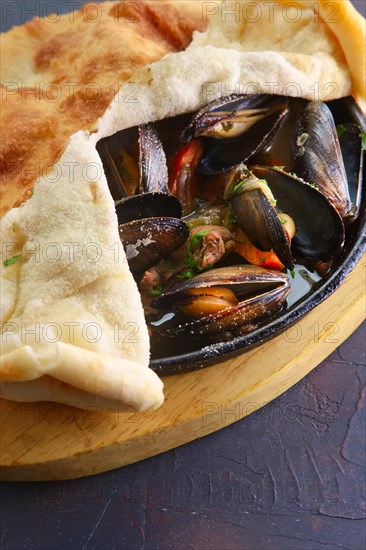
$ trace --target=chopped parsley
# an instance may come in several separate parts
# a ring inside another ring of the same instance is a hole
[[[186,251],[184,262],[188,269],[180,273],[179,277],[186,278],[190,278],[194,276],[199,272],[199,268],[193,255],[197,251],[198,251],[201,245],[203,237],[209,233],[209,230],[202,230],[191,236]]]
[[[163,292],[163,287],[161,286],[157,286],[150,289],[149,293],[154,296],[160,296]]]
[[[311,187],[317,189],[319,189],[319,185],[316,183],[314,182],[309,184],[310,186]]]
[[[346,126],[345,128],[344,124],[339,124],[337,127],[337,133],[339,138],[341,138],[346,132]]]
[[[366,132],[362,134],[362,150],[365,151],[366,149]]]
[[[241,181],[234,185],[234,186],[230,194],[231,197],[235,195],[240,188],[244,185],[245,181],[246,180],[241,180]]]
[[[187,270],[182,272],[177,276],[180,278],[188,279],[194,277],[197,273],[193,270]]]
[[[291,269],[290,271],[289,269],[291,277],[294,279],[296,274],[294,269]]]
[[[8,258],[3,261],[3,265],[6,267],[10,265],[12,265],[16,263],[21,257],[21,255],[15,255],[13,256]]]

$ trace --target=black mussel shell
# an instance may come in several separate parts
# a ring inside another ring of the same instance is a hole
[[[244,122],[243,132],[252,125],[269,114],[270,110],[277,106],[279,100],[283,100],[283,96],[278,96],[266,94],[243,95],[237,94],[233,94],[213,101],[198,111],[189,124],[181,134],[181,141],[186,143],[195,138],[209,135],[214,138],[222,139],[229,138],[232,130],[237,122]],[[215,132],[221,124],[224,124],[224,128],[220,128],[220,132]]]
[[[182,245],[187,239],[189,235],[189,228],[182,220],[168,217],[141,219],[119,225],[119,232],[121,240],[125,249],[127,260],[132,273],[137,274],[141,274],[164,258],[168,257],[171,253]]]
[[[137,220],[153,217],[160,217],[164,216],[176,218],[181,218],[182,214],[182,209],[179,201],[173,195],[166,193],[147,193],[137,195],[123,199],[115,204],[117,214],[119,223],[122,224]]]
[[[261,250],[268,251],[273,249],[283,264],[290,269],[294,267],[289,240],[281,222],[278,213],[263,192],[259,189],[255,189],[248,191],[244,191],[231,199],[231,205],[233,212],[241,226],[256,246]]]
[[[140,193],[163,192],[168,192],[168,172],[166,158],[161,141],[156,130],[153,125],[151,123],[139,126],[139,146],[140,156],[139,160],[141,181],[140,188]]]
[[[349,122],[353,123],[359,126],[362,132],[366,132],[366,120],[365,115],[362,110],[358,104],[352,96],[349,96],[328,102],[326,103],[331,111],[336,125],[343,124]]]
[[[215,174],[228,171],[235,166],[241,163],[245,163],[252,157],[268,146],[283,122],[287,114],[289,102],[287,98],[275,96],[267,96],[263,98],[260,96],[253,96],[253,98],[260,98],[260,102],[267,102],[271,105],[268,115],[260,119],[245,132],[237,137],[224,139],[202,138],[204,143],[204,148],[201,160],[198,169],[199,173],[207,175]]]
[[[98,142],[97,149],[102,161],[103,167],[108,184],[109,189],[111,193],[112,197],[115,201],[120,200],[128,196],[124,183],[118,169],[116,159],[117,153],[113,153],[111,150],[108,139],[103,139]]]
[[[347,179],[333,115],[325,103],[321,102],[308,102],[300,114],[292,142],[293,162],[294,170],[299,177],[311,184],[316,184],[324,195],[329,199],[343,218],[347,217],[351,211],[351,203],[348,191]]]
[[[173,307],[190,297],[188,290],[193,288],[197,289],[202,288],[203,296],[207,287],[226,287],[233,291],[240,300],[238,305],[227,308],[217,313],[173,327],[163,332],[168,336],[174,336],[181,335],[193,337],[220,334],[224,340],[228,334],[235,334],[244,333],[248,330],[252,330],[263,318],[267,318],[281,308],[291,289],[287,275],[273,270],[269,270],[256,266],[244,265],[220,268],[204,273],[173,287],[154,299],[152,306],[159,309],[163,309]]]
[[[364,152],[362,146],[362,131],[358,125],[350,123],[340,124],[338,128],[339,143],[341,148],[344,165],[347,177],[349,195],[353,207],[347,217],[348,221],[353,221],[357,218],[360,208],[362,188],[363,166]]]
[[[252,265],[243,264],[216,268],[202,273],[184,281],[168,289],[154,299],[152,305],[158,309],[168,309],[176,304],[177,301],[188,298],[187,290],[194,289],[222,286],[230,289],[240,298],[257,293],[261,293],[265,290],[288,284],[288,276],[281,272]]]
[[[294,176],[286,173],[280,169],[265,167],[255,166],[249,168],[258,178],[266,180],[277,201],[277,206],[279,210],[291,216],[296,226],[296,233],[291,243],[293,254],[299,257],[317,262],[329,261],[339,256],[344,244],[344,224],[339,214],[322,193],[316,188]]]

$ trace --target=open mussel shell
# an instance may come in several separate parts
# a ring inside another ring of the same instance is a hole
[[[311,184],[315,183],[321,191],[335,207],[341,216],[345,218],[351,214],[352,206],[348,191],[347,179],[333,115],[327,105],[322,102],[307,102],[300,114],[292,142],[293,162],[294,170],[299,177]]]
[[[182,209],[180,203],[177,198],[170,194],[168,187],[168,175],[166,159],[161,142],[155,129],[152,124],[147,124],[139,127],[139,147],[140,157],[139,161],[140,173],[140,193],[120,200],[116,202],[116,210],[119,223],[122,224],[137,220],[153,217],[160,217],[164,216],[178,218],[182,217]]]
[[[171,253],[182,245],[187,239],[189,235],[189,228],[182,220],[168,217],[141,219],[119,225],[119,234],[125,250],[128,263],[133,274],[141,274],[164,258],[168,257]]]
[[[125,139],[119,139],[118,135],[101,140],[98,144],[98,151],[101,157],[109,188],[114,199],[119,222],[121,224],[140,219],[165,216],[181,218],[182,210],[179,201],[168,191],[168,175],[166,158],[158,135],[152,124],[147,124],[135,129],[127,129]],[[130,166],[124,166],[121,157],[121,149],[134,165],[133,176],[136,171],[136,184],[133,188],[127,184],[125,175],[132,171]],[[138,155],[131,143],[135,144],[138,136]]]
[[[294,176],[286,173],[280,169],[266,167],[254,166],[249,168],[258,178],[266,180],[277,201],[277,205],[280,210],[290,215],[296,225],[296,233],[291,243],[292,252],[295,256],[317,262],[329,261],[339,256],[344,244],[344,224],[339,214],[323,194],[314,187]]]
[[[199,173],[209,175],[225,172],[242,162],[244,163],[260,151],[268,146],[287,115],[288,109],[288,99],[280,96],[272,96],[262,94],[253,96],[243,96],[243,106],[237,112],[230,102],[227,107],[233,122],[227,123],[228,128],[233,124],[243,125],[242,131],[234,137],[229,137],[233,134],[232,130],[228,131],[226,139],[214,139],[211,132],[207,134],[212,136],[203,138],[204,144],[203,152],[198,169]],[[250,112],[255,112],[254,120],[247,123],[241,123],[242,115],[246,108]],[[241,122],[235,122],[235,116]],[[204,122],[207,118],[207,113],[204,117]],[[222,109],[227,108],[222,105]],[[222,137],[222,131],[219,136]]]
[[[245,132],[255,124],[270,114],[274,110],[278,109],[279,101],[284,99],[279,96],[265,94],[249,95],[242,95],[234,94],[211,102],[197,113],[181,135],[181,141],[188,142],[197,137],[211,137],[217,139],[225,139],[234,137]]]
[[[173,287],[154,299],[152,306],[158,309],[167,309],[179,307],[179,303],[184,302],[192,298],[190,289],[202,289],[203,297],[210,287],[223,287],[233,291],[238,299],[238,304],[218,312],[178,326],[171,329],[167,329],[165,333],[169,335],[201,336],[222,333],[233,333],[237,334],[258,324],[262,318],[266,318],[281,308],[290,290],[289,280],[287,274],[250,265],[241,265],[214,269],[204,273]]]

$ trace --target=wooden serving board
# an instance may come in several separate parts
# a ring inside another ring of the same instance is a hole
[[[107,413],[94,410],[86,411],[49,403],[17,403],[1,400],[0,417],[1,427],[0,456],[1,480],[51,480],[75,478],[98,473],[126,465],[157,454],[217,430],[251,413],[281,394],[306,375],[346,339],[365,318],[365,256],[336,292],[284,333],[265,344],[236,358],[202,370],[165,378],[165,403],[159,410],[145,413]]]

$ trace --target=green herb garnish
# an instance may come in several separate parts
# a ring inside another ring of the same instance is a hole
[[[235,185],[231,191],[230,196],[231,197],[235,195],[238,190],[239,189],[243,186],[246,180],[242,180],[236,184]]]
[[[189,268],[186,272],[181,273],[179,276],[185,278],[190,278],[194,276],[198,273],[199,269],[193,256],[194,252],[198,250],[201,245],[203,237],[209,233],[209,230],[201,230],[195,234],[190,237],[190,241],[186,249],[186,252],[184,260],[185,265]]]
[[[309,184],[310,186],[311,187],[317,189],[319,189],[319,185],[316,183],[314,182]]]
[[[202,230],[191,236],[186,252],[185,258],[184,260],[186,265],[190,268],[197,268],[196,263],[192,255],[200,246],[202,242],[203,237],[209,233],[209,230]]]
[[[197,273],[195,271],[189,270],[188,270],[181,272],[178,276],[179,278],[183,278],[188,279],[194,277]]]
[[[366,132],[362,134],[361,143],[362,141],[362,150],[365,151],[366,149]]]
[[[291,269],[290,272],[291,277],[294,279],[296,274],[294,269]]]
[[[15,264],[21,257],[21,255],[15,255],[13,256],[8,258],[3,261],[3,265],[6,267],[7,266]]]
[[[162,294],[163,292],[163,287],[161,286],[157,286],[150,289],[149,293],[154,296],[158,296]]]
[[[346,132],[346,128],[343,124],[339,124],[337,127],[337,130],[338,138],[341,138]]]

